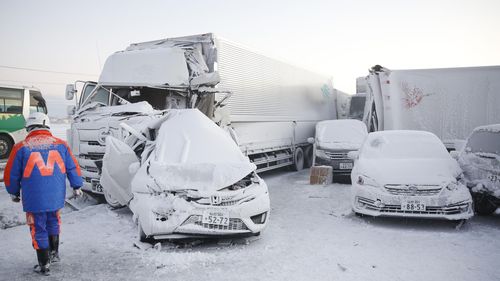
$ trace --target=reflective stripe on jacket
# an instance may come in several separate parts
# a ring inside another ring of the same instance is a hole
[[[48,130],[37,130],[29,133],[25,140],[15,145],[12,150],[5,168],[4,175],[4,180],[8,193],[15,195],[22,195],[23,208],[25,212],[46,212],[55,211],[64,207],[64,202],[66,191],[66,177],[68,178],[72,188],[77,189],[83,185],[80,168],[76,160],[66,142],[53,136]]]

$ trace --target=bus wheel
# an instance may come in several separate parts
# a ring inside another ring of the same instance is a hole
[[[4,159],[8,158],[13,146],[13,142],[9,136],[3,134],[1,135],[0,136],[0,159]]]

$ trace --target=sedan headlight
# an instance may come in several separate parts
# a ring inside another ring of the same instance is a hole
[[[357,181],[356,181],[358,185],[364,186],[368,186],[379,187],[379,184],[373,179],[369,177],[363,175],[359,175]]]
[[[449,191],[453,191],[458,190],[459,186],[457,182],[455,181],[451,181],[453,182],[448,183],[446,187]]]
[[[316,155],[317,157],[326,159],[330,159],[328,155],[326,154],[324,150],[316,149]]]

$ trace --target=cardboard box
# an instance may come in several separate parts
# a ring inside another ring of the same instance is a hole
[[[313,185],[327,185],[332,183],[333,172],[333,168],[330,166],[312,166],[310,170],[310,184]]]

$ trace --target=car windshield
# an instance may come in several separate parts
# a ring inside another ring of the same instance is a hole
[[[483,153],[491,153],[495,154],[500,155],[500,132],[480,131],[475,131],[471,136],[468,141],[465,149],[474,153],[480,152]]]
[[[322,143],[351,143],[356,144],[360,146],[367,134],[367,130],[365,124],[357,120],[333,120],[331,121],[323,121],[318,124],[316,129],[319,142]]]
[[[381,134],[371,135],[364,144],[359,157],[373,159],[383,158],[388,159],[447,159],[451,157],[442,143],[435,135],[424,133],[425,134],[411,133],[407,134],[403,133],[392,133],[388,134]]]

